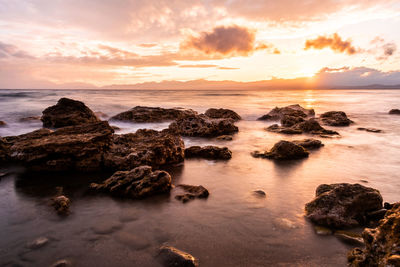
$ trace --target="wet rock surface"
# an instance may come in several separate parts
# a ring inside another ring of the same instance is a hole
[[[321,147],[325,145],[319,140],[315,139],[304,139],[302,140],[297,140],[291,141],[295,144],[304,147],[306,149],[316,149]]]
[[[199,266],[199,260],[194,257],[188,253],[180,250],[171,246],[162,246],[159,251],[158,258],[163,265],[163,266],[168,267],[195,267]]]
[[[241,117],[234,111],[233,110],[220,108],[221,109],[211,108],[205,112],[205,115],[211,118],[229,118],[235,120],[233,121],[237,121],[241,120]]]
[[[400,109],[391,109],[389,112],[389,114],[396,115],[400,115]]]
[[[41,118],[44,127],[55,128],[78,125],[88,123],[92,123],[100,121],[93,112],[82,102],[74,100],[67,98],[62,98],[58,100],[56,105],[47,108],[42,112],[43,114]]]
[[[319,225],[336,228],[354,227],[367,224],[367,215],[368,213],[382,209],[382,197],[378,190],[358,184],[339,183],[341,184],[323,184],[317,187],[316,192],[316,197],[311,202],[307,203],[305,207],[306,215],[311,221]]]
[[[349,119],[348,118],[345,112],[341,111],[330,111],[322,114],[320,116],[321,121],[326,125],[333,126],[349,126],[353,121]]]
[[[384,218],[379,223],[378,227],[372,229],[367,227],[362,234],[365,246],[365,249],[355,248],[349,252],[348,257],[349,266],[400,266],[400,202],[394,204],[392,208],[387,212]]]
[[[308,157],[309,153],[309,152],[302,147],[292,142],[282,140],[277,143],[273,146],[271,150],[264,152],[255,151],[251,153],[252,156],[256,158],[265,158],[277,160],[288,160],[299,159]]]
[[[183,189],[182,190],[187,193],[181,194],[179,194],[175,196],[176,199],[185,203],[196,198],[207,198],[209,195],[209,191],[204,187],[200,185],[198,186],[181,184],[176,187]]]
[[[154,171],[153,172],[151,166],[141,166],[128,171],[120,171],[116,172],[109,178],[100,184],[94,183],[90,184],[90,189],[95,192],[102,192],[110,194],[114,196],[131,198],[135,199],[142,198],[157,194],[166,193],[170,191],[171,187],[171,176],[167,172],[158,170]]]
[[[170,124],[169,129],[177,134],[184,136],[212,137],[216,137],[222,135],[227,135],[232,134],[238,132],[238,128],[234,124],[234,120],[230,119],[214,119],[202,114],[201,115],[191,116],[184,118],[178,120]]]
[[[276,107],[269,112],[268,114],[264,115],[257,120],[280,120],[287,116],[298,118],[298,117],[303,118],[305,118],[309,116],[314,116],[315,114],[314,110],[312,109],[306,109],[297,104],[293,105],[290,105],[282,108]]]
[[[167,109],[158,107],[149,107],[137,106],[127,111],[123,112],[111,117],[111,120],[115,120],[137,122],[158,122],[174,120],[188,117],[197,115],[197,112],[190,109],[176,108]]]
[[[278,124],[274,124],[266,128],[267,131],[275,132],[285,134],[300,134],[304,133],[316,135],[337,135],[339,134],[335,131],[329,130],[322,127],[315,119],[311,118],[312,119],[304,120],[289,127],[285,126],[279,126]]]
[[[232,153],[227,147],[207,146],[202,147],[198,146],[191,146],[193,147],[186,148],[185,151],[185,158],[197,158],[214,159],[218,159],[227,160],[232,158]]]

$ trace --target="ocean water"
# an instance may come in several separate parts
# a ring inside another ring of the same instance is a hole
[[[240,128],[232,141],[201,138],[184,138],[185,145],[210,145],[227,146],[234,153],[230,161],[216,161],[200,159],[187,159],[182,165],[168,168],[175,184],[203,185],[211,192],[207,200],[195,200],[184,204],[174,199],[175,189],[168,195],[161,195],[142,200],[123,200],[102,196],[87,195],[86,190],[89,183],[107,178],[111,174],[43,173],[29,173],[19,166],[0,166],[0,171],[9,173],[0,179],[0,266],[48,266],[60,259],[68,259],[76,266],[160,266],[155,257],[161,244],[168,244],[188,252],[199,259],[201,266],[346,266],[346,253],[353,246],[343,243],[333,236],[320,236],[316,234],[311,223],[304,218],[304,204],[313,199],[318,184],[343,182],[358,183],[378,189],[386,202],[400,201],[400,116],[387,114],[391,108],[400,108],[400,90],[315,90],[219,91],[91,90],[0,90],[0,119],[6,122],[8,126],[0,128],[0,136],[21,134],[40,128],[40,121],[20,122],[21,117],[39,116],[44,108],[55,104],[60,97],[68,97],[83,101],[94,111],[100,111],[110,116],[137,106],[186,107],[202,112],[211,107],[233,108],[244,119],[236,124]],[[273,123],[255,120],[276,106],[283,106],[297,103],[307,108],[314,108],[317,115],[330,110],[343,110],[355,123],[349,127],[328,127],[340,132],[341,138],[321,138],[325,146],[311,153],[308,159],[281,163],[252,157],[249,152],[268,149],[279,140],[291,140],[309,137],[305,135],[288,136],[268,132],[262,129]],[[71,214],[65,218],[57,217],[48,200],[55,194],[57,186],[62,186],[66,195],[71,198]],[[112,123],[122,129],[118,133],[133,132],[141,128],[164,129],[169,123]],[[40,237],[47,237],[50,241],[41,248],[31,249],[26,245]],[[359,131],[356,127],[371,127],[381,129],[382,133]],[[259,189],[266,191],[266,198],[257,197],[252,192]]]

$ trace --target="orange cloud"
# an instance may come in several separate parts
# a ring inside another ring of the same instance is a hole
[[[325,48],[329,48],[335,52],[346,53],[350,55],[357,53],[357,49],[353,46],[351,41],[349,40],[344,41],[337,33],[332,34],[334,35],[328,37],[326,36],[319,36],[318,38],[314,39],[307,40],[305,44],[305,50],[312,49],[318,49],[320,50]]]

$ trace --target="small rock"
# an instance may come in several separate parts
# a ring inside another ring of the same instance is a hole
[[[60,260],[59,260],[55,262],[50,266],[52,267],[65,267],[72,266],[72,262],[66,259],[62,259]]]
[[[39,238],[28,244],[28,248],[33,249],[37,249],[42,247],[46,245],[49,241],[49,239],[45,237],[39,237]]]
[[[231,135],[220,135],[222,136],[218,136],[216,139],[218,140],[229,141],[233,140],[233,136]]]
[[[258,158],[258,157],[279,160],[286,160],[299,159],[308,157],[309,153],[308,151],[303,148],[303,147],[288,141],[280,141],[274,145],[270,151],[262,152],[256,151],[252,153],[252,156]]]
[[[203,147],[197,146],[191,146],[193,147],[186,148],[185,151],[185,158],[189,158],[198,157],[209,159],[217,159],[226,160],[231,159],[232,155],[232,152],[226,147],[222,147],[222,148],[214,146],[207,146]]]
[[[333,233],[334,232],[330,229],[325,227],[319,226],[314,226],[315,233],[319,235],[332,235]]]
[[[70,211],[69,212],[70,203],[70,199],[63,195],[62,195],[52,198],[53,203],[52,204],[59,215],[68,215]]]
[[[389,114],[396,115],[400,115],[400,109],[391,109],[389,112]]]
[[[365,183],[369,183],[367,180],[361,179],[360,182]]]
[[[181,201],[184,203],[195,198],[207,198],[209,195],[209,191],[201,185],[197,186],[180,184],[176,187],[182,188],[187,193],[183,194],[180,194],[175,196],[176,199]]]
[[[381,133],[382,131],[383,130],[372,128],[370,128],[358,127],[357,130],[370,132],[377,133]]]
[[[199,260],[194,257],[188,253],[180,250],[176,248],[169,246],[162,246],[160,249],[158,257],[162,263],[164,267],[195,267],[199,266]]]
[[[257,196],[265,198],[266,197],[266,193],[262,190],[256,190],[252,192]]]
[[[40,118],[42,117],[38,116],[30,116],[26,117],[23,117],[18,120],[21,122],[27,122],[36,121],[40,121]]]
[[[268,114],[264,115],[257,120],[281,120],[284,116],[288,116],[305,118],[309,116],[314,116],[315,114],[314,110],[312,109],[306,109],[297,104],[293,105],[290,105],[282,108],[276,107],[269,112]]]
[[[233,121],[237,121],[241,120],[241,117],[234,111],[233,110],[220,108],[221,109],[211,108],[205,112],[205,115],[211,118],[229,118],[235,120]]]

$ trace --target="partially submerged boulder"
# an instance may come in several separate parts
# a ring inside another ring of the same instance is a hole
[[[181,184],[177,186],[187,193],[181,194],[179,194],[175,196],[176,199],[183,202],[184,203],[190,200],[192,200],[196,198],[207,198],[209,195],[209,191],[201,185],[197,186]]]
[[[302,147],[292,142],[282,140],[275,144],[270,151],[262,152],[256,151],[252,153],[252,156],[258,158],[265,158],[279,160],[288,160],[299,159],[308,157],[309,153],[309,152]]]
[[[305,148],[306,149],[314,149],[319,148],[325,145],[319,140],[310,138],[311,139],[296,140],[292,141],[293,143],[301,146]]]
[[[339,134],[335,131],[329,130],[322,127],[314,118],[309,118],[311,119],[301,121],[288,127],[286,126],[280,126],[276,124],[272,125],[265,129],[268,131],[286,134],[300,134],[304,133],[316,135],[337,135]]]
[[[198,267],[199,265],[199,260],[194,257],[188,253],[180,250],[171,246],[162,246],[159,252],[158,257],[162,264],[166,267]]]
[[[360,266],[400,266],[400,202],[394,204],[392,208],[386,214],[384,218],[379,223],[378,227],[373,229],[369,228],[365,229],[362,235],[365,245],[365,249],[355,248],[349,252],[348,257],[349,266],[359,267]]]
[[[290,105],[282,108],[276,107],[269,112],[269,113],[259,118],[259,120],[280,120],[285,116],[297,117],[304,118],[315,115],[315,113],[313,109],[306,109],[297,104],[293,105]]]
[[[212,119],[205,115],[201,114],[202,115],[191,116],[184,118],[179,119],[169,125],[169,129],[177,134],[184,136],[212,137],[216,137],[222,135],[228,135],[233,133],[238,132],[238,128],[234,124],[234,120],[230,119]]]
[[[190,109],[176,108],[172,108],[168,109],[157,107],[149,107],[137,106],[127,111],[123,112],[111,117],[111,120],[115,120],[135,122],[158,122],[169,121],[187,117],[197,115],[197,112]]]
[[[229,118],[235,120],[233,121],[237,121],[241,120],[241,117],[234,111],[233,110],[220,108],[221,109],[211,108],[205,112],[205,115],[211,118]]]
[[[391,109],[389,112],[389,114],[396,115],[400,115],[400,109]]]
[[[90,189],[94,191],[108,193],[114,196],[131,198],[135,199],[142,198],[157,194],[170,192],[171,186],[171,176],[167,172],[159,170],[153,171],[150,166],[141,166],[128,171],[117,171],[109,178],[100,184],[94,183],[90,184]]]
[[[331,111],[321,114],[320,117],[321,121],[326,125],[333,126],[349,126],[349,125],[354,122],[348,118],[345,112],[339,111]]]
[[[67,98],[62,98],[58,100],[56,105],[46,108],[43,112],[41,119],[43,123],[43,127],[56,128],[78,125],[88,123],[92,123],[100,121],[96,116],[83,102],[74,100]]]
[[[191,146],[193,147],[186,148],[185,151],[185,157],[188,158],[193,158],[197,157],[209,159],[219,159],[226,160],[231,158],[232,156],[232,152],[226,147],[207,146],[203,147],[197,146]]]
[[[378,190],[358,184],[338,183],[340,184],[323,184],[317,187],[316,192],[316,197],[311,202],[307,203],[305,207],[306,215],[311,221],[319,225],[336,228],[354,227],[366,224],[368,213],[382,209],[382,197]]]

